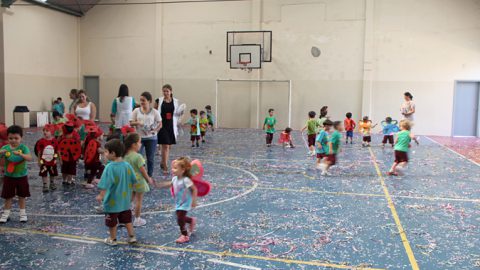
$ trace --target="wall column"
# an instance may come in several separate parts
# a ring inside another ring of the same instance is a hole
[[[375,0],[365,0],[365,25],[364,52],[363,75],[362,100],[362,114],[360,118],[366,115],[372,118],[373,110],[373,82],[375,78],[375,71],[376,65],[375,61],[374,34],[374,12]]]

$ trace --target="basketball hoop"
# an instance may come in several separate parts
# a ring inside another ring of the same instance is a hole
[[[249,73],[252,72],[252,68],[248,67],[248,63],[249,64],[252,62],[243,61],[239,61],[238,64],[244,66],[240,69],[246,71]]]

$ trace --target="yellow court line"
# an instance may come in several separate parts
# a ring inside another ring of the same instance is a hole
[[[337,191],[339,192],[331,191],[324,191],[307,188],[292,189],[288,188],[284,188],[268,187],[259,186],[255,189],[271,190],[278,191],[292,192],[311,193],[323,194],[328,195],[334,195],[343,196],[341,195],[350,196],[378,197],[384,198],[386,196],[383,194],[361,193],[347,192]],[[480,203],[480,199],[457,198],[435,197],[405,196],[407,195],[391,195],[392,198],[402,198],[423,200],[438,201],[452,201],[469,202]],[[213,186],[219,187],[234,188],[251,188],[251,186],[241,185],[224,185],[214,184]]]
[[[384,179],[377,162],[376,157],[373,152],[371,148],[369,148],[370,153],[377,173],[379,178],[386,198],[394,220],[401,238],[403,244],[409,260],[413,270],[418,270],[419,268],[412,249],[408,240],[406,234],[402,225],[394,204]]]
[[[385,270],[381,268],[374,268],[351,266],[339,264],[335,264],[316,261],[306,261],[290,259],[267,257],[237,253],[233,253],[228,251],[222,252],[211,251],[196,249],[171,247],[147,244],[136,243],[136,244],[130,246],[173,251],[185,252],[217,256],[222,257],[232,257],[258,260],[265,261],[278,262],[288,264],[306,265],[342,269],[349,269],[380,270]],[[0,232],[27,233],[31,234],[44,235],[51,237],[60,237],[81,240],[87,240],[101,243],[105,240],[99,238],[58,233],[53,233],[29,229],[21,229],[9,227],[0,227]],[[125,245],[129,245],[127,242],[117,242],[118,244]]]

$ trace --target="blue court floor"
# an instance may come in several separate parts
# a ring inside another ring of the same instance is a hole
[[[198,148],[191,148],[186,134],[179,139],[179,144],[173,147],[172,157],[185,156],[202,159],[205,169],[205,178],[213,184],[212,192],[206,197],[200,199],[200,206],[189,214],[198,218],[198,228],[188,244],[177,244],[173,241],[180,235],[172,209],[173,201],[168,189],[156,189],[145,195],[144,217],[148,225],[136,229],[138,244],[130,246],[124,243],[116,247],[105,246],[102,242],[108,233],[102,216],[95,213],[97,190],[85,190],[80,185],[43,194],[36,164],[30,163],[30,181],[32,196],[27,202],[28,224],[18,223],[18,208],[15,203],[11,221],[0,227],[0,269],[347,269],[480,269],[480,167],[424,137],[420,141],[420,146],[412,146],[410,166],[404,177],[385,177],[393,159],[393,151],[390,147],[380,148],[380,137],[375,137],[371,148],[361,148],[359,135],[353,145],[343,145],[338,165],[332,168],[332,176],[322,176],[314,168],[314,160],[306,155],[307,151],[298,132],[293,135],[297,148],[266,147],[263,133],[257,130],[243,129],[221,129],[207,135],[207,143]],[[40,132],[26,134],[25,139],[31,149]],[[155,178],[158,182],[170,179],[160,175],[158,165]],[[126,229],[120,229],[119,241],[125,241]],[[83,177],[83,168],[81,164],[77,174]]]

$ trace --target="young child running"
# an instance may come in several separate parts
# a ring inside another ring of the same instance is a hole
[[[382,147],[384,147],[387,142],[391,144],[392,147],[394,147],[394,134],[399,131],[399,129],[397,125],[397,120],[392,120],[392,118],[387,116],[385,120],[381,122],[383,135],[384,135],[382,142]]]
[[[319,128],[319,122],[315,119],[316,115],[315,111],[310,111],[308,114],[308,119],[305,126],[301,129],[302,134],[306,129],[307,131],[308,145],[309,151],[308,155],[313,156],[315,155],[315,142],[317,134],[317,132]]]
[[[364,116],[363,119],[364,120],[359,121],[359,130],[363,135],[363,140],[362,145],[363,147],[367,147],[370,146],[371,140],[371,130],[378,124],[372,125],[372,120],[369,120],[368,116]]]
[[[145,192],[149,192],[150,190],[148,183],[154,186],[154,182],[151,177],[148,176],[147,171],[145,167],[145,161],[142,155],[138,153],[141,147],[141,137],[136,133],[131,133],[127,135],[124,141],[126,152],[124,159],[127,162],[133,167],[136,179],[136,182],[133,187],[133,194],[132,198],[134,209],[135,218],[133,224],[134,227],[144,226],[146,224],[146,220],[141,218],[141,214],[143,198]]]
[[[280,134],[280,135],[278,143],[282,145],[282,147],[286,147],[295,148],[293,144],[293,141],[291,137],[291,133],[292,129],[288,127]]]
[[[199,123],[200,127],[200,131],[202,142],[203,143],[205,143],[205,138],[207,130],[209,123],[209,121],[205,112],[206,111],[200,111],[200,118]]]
[[[414,134],[410,131],[412,126],[411,122],[405,119],[400,121],[400,131],[397,135],[397,137],[394,148],[395,156],[395,160],[390,170],[386,175],[394,175],[396,176],[403,173],[402,172],[409,160],[408,157],[408,153],[410,145],[412,138],[416,142],[417,146],[419,143]]]
[[[322,161],[326,156],[328,153],[328,134],[332,125],[333,125],[332,121],[327,119],[323,124],[324,128],[320,131],[316,138],[316,159],[317,157],[316,164],[316,168],[322,171],[322,175],[325,175],[325,172],[326,166]]]
[[[263,128],[261,129],[266,130],[266,141],[267,147],[270,147],[272,145],[273,137],[275,130],[276,119],[274,116],[274,109],[269,109],[268,112],[269,114],[270,115],[265,118]]]
[[[35,153],[38,158],[38,162],[40,169],[39,176],[42,177],[43,185],[42,192],[47,192],[50,190],[56,190],[56,186],[54,180],[58,175],[57,163],[58,153],[58,141],[54,138],[55,126],[51,124],[46,124],[43,129],[43,137],[36,142],[34,150]]]
[[[192,109],[191,111],[190,109],[191,118],[188,122],[188,125],[189,123],[191,127],[190,130],[191,137],[192,147],[198,147],[200,146],[199,143],[201,133],[200,132],[200,120],[198,116],[198,112],[196,109]]]
[[[208,125],[211,126],[212,132],[214,131],[215,118],[212,112],[212,109],[210,105],[206,105],[208,106],[205,106],[206,113],[208,121]]]
[[[1,197],[5,200],[4,211],[0,218],[0,223],[6,223],[9,219],[14,196],[18,196],[20,212],[20,222],[27,222],[26,205],[26,197],[30,197],[30,194],[28,180],[28,174],[27,161],[31,161],[32,157],[29,149],[26,145],[22,144],[23,131],[20,126],[13,125],[7,129],[8,143],[0,149],[0,159],[3,159],[5,169]]]
[[[348,144],[348,140],[350,137],[350,144],[353,144],[353,135],[356,125],[355,121],[352,118],[352,114],[353,113],[349,112],[347,114],[346,112],[346,117],[344,121],[344,125],[346,133],[346,139],[345,143]]]
[[[178,243],[185,243],[190,240],[189,235],[194,232],[196,224],[196,218],[186,216],[189,211],[197,206],[197,189],[191,179],[191,163],[189,159],[184,157],[182,157],[175,160],[172,164],[172,173],[174,177],[171,182],[165,186],[172,188],[172,194],[174,197],[176,209],[177,222],[180,228],[181,236],[175,241]],[[189,228],[187,231],[186,224],[189,223]]]
[[[343,132],[343,127],[341,121],[334,121],[333,124],[334,131],[329,135],[328,140],[328,149],[326,153],[327,154],[326,156],[323,160],[325,165],[321,166],[323,167],[322,175],[329,175],[328,171],[330,167],[336,164],[337,158],[337,154],[339,153],[340,147],[341,138],[342,138],[341,132]]]
[[[105,144],[105,155],[110,162],[105,168],[98,186],[100,190],[100,194],[96,197],[97,201],[103,204],[105,215],[105,224],[109,229],[110,236],[105,239],[104,243],[113,246],[117,245],[117,227],[118,223],[125,224],[128,234],[128,243],[131,244],[137,241],[135,237],[132,223],[131,200],[132,188],[136,181],[134,170],[130,164],[122,159],[125,149],[122,143],[119,139],[113,139]]]

